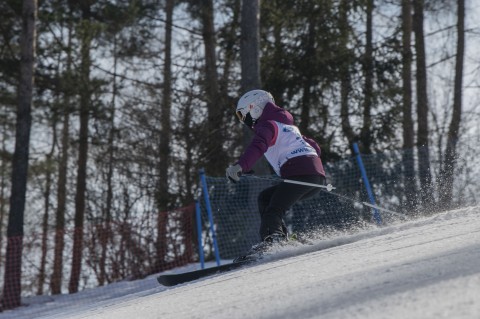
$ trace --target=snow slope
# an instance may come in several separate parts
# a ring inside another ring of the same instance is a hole
[[[480,207],[472,207],[440,214],[433,217],[392,226],[375,229],[352,235],[345,235],[321,241],[313,245],[286,249],[275,255],[284,258],[171,288],[162,287],[156,284],[155,277],[146,278],[142,285],[138,282],[125,282],[101,288],[83,292],[91,297],[88,303],[69,301],[73,297],[65,296],[0,314],[1,318],[143,318],[333,318],[480,318]],[[119,287],[123,287],[122,292],[118,292]],[[36,317],[28,316],[36,312]]]

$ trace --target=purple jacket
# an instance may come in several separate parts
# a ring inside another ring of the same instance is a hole
[[[272,103],[267,103],[261,116],[253,128],[255,135],[250,144],[237,162],[241,167],[243,172],[250,171],[257,160],[259,160],[267,150],[274,142],[275,138],[275,127],[272,121],[276,121],[282,123],[290,125],[294,125],[293,116],[287,111],[279,107]],[[282,178],[304,175],[320,175],[325,176],[324,168],[320,159],[321,150],[317,143],[312,139],[302,136],[316,151],[319,156],[300,156],[289,159],[286,163],[281,166],[280,173]]]

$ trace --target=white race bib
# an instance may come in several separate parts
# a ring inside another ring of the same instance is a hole
[[[316,150],[307,142],[303,138],[299,130],[296,126],[284,124],[276,121],[273,121],[275,128],[274,144],[268,148],[264,155],[272,166],[276,173],[276,174],[280,176],[280,169],[282,165],[286,163],[289,159],[300,156],[311,155],[317,156]]]

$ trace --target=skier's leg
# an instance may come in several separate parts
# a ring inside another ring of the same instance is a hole
[[[260,192],[260,193],[257,200],[258,200],[258,207],[260,215],[261,218],[265,210],[268,206],[270,202],[272,196],[278,186],[278,184],[271,187],[269,187]]]
[[[319,192],[320,188],[283,182],[275,186],[267,189],[259,195],[259,207],[261,202],[262,202],[260,234],[262,240],[270,236],[286,237],[286,226],[283,220],[285,212],[296,202],[302,199],[308,198],[313,196]],[[321,176],[299,176],[290,179],[298,180],[305,182],[314,183],[323,185],[325,182],[325,178]],[[265,203],[268,198],[269,200],[268,204],[265,208]]]
[[[270,230],[266,230],[272,225],[276,225],[279,221],[283,227],[284,223],[282,216],[277,216],[274,214],[268,214],[268,216],[265,214],[270,204],[272,196],[277,190],[280,184],[277,185],[267,188],[261,192],[258,197],[258,204],[261,221],[260,231],[260,235],[262,242],[269,233],[270,235]],[[282,226],[282,231],[278,234],[284,234],[283,228]],[[276,220],[280,217],[280,221]],[[286,225],[285,228],[286,231]]]

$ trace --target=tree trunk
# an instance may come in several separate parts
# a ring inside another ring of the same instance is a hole
[[[22,32],[20,40],[21,57],[20,62],[20,80],[18,90],[18,99],[15,148],[12,165],[12,180],[9,217],[7,232],[7,245],[2,303],[4,309],[11,309],[21,305],[21,275],[23,239],[23,226],[27,183],[31,121],[31,113],[34,77],[35,46],[36,34],[37,0],[24,0],[22,11]]]
[[[341,0],[339,7],[340,47],[340,51],[342,56],[342,62],[340,66],[340,86],[341,84],[340,93],[340,112],[342,132],[347,139],[353,155],[353,144],[356,140],[356,136],[353,130],[350,122],[349,105],[349,93],[351,89],[350,76],[350,72],[349,72],[351,60],[348,46],[349,38],[349,31],[350,27],[348,22],[349,0]]]
[[[415,35],[416,67],[417,71],[416,78],[417,104],[417,144],[419,163],[420,194],[423,206],[430,209],[433,204],[433,192],[431,182],[432,181],[430,169],[429,146],[428,133],[429,135],[428,116],[428,109],[429,109],[427,93],[427,79],[426,60],[423,23],[424,7],[423,0],[413,1],[414,7],[413,27]]]
[[[310,107],[312,103],[312,88],[314,85],[314,74],[311,70],[307,70],[303,75],[303,94],[301,104],[301,108],[300,123],[299,128],[302,133],[308,136],[312,136],[308,130],[310,123]],[[316,28],[318,23],[315,19],[315,14],[313,14],[309,17],[308,26],[308,33],[307,42],[305,45],[305,50],[304,61],[310,61],[313,65],[315,60],[316,50]]]
[[[440,190],[442,207],[446,209],[451,208],[453,196],[454,171],[457,158],[456,150],[456,146],[459,138],[459,134],[462,112],[463,73],[464,56],[465,46],[465,4],[464,0],[457,0],[457,18],[457,44],[456,61],[454,85],[454,95],[452,115],[448,133],[446,150],[442,170],[440,185],[441,185]]]
[[[5,157],[1,158],[0,171],[0,247],[5,247],[3,246],[4,232],[4,227],[3,229],[4,221],[7,217],[6,206],[6,201],[5,201],[7,186],[7,164],[8,160],[5,155]],[[2,147],[1,154],[7,154],[7,147],[6,143],[7,139],[6,134],[7,129],[4,127],[2,138]],[[0,260],[4,260],[3,257],[3,253],[0,249]],[[1,308],[1,301],[0,303],[0,310]]]
[[[78,292],[78,288],[81,271],[83,248],[83,229],[85,213],[86,199],[86,188],[87,172],[89,123],[90,101],[91,97],[90,78],[90,68],[91,62],[90,53],[90,49],[92,38],[92,27],[90,23],[90,6],[86,1],[82,8],[82,19],[80,27],[81,56],[80,69],[80,122],[77,177],[77,181],[75,201],[74,234],[74,239],[72,257],[71,273],[69,285],[69,292],[72,293]]]
[[[229,77],[232,73],[232,66],[235,66],[237,59],[236,55],[237,49],[237,43],[238,35],[237,35],[239,27],[241,10],[241,0],[234,0],[231,7],[232,13],[232,17],[229,26],[228,30],[226,33],[224,40],[226,42],[225,46],[224,61],[223,73],[221,77],[220,86],[220,90],[222,97],[228,98],[229,86]]]
[[[225,167],[227,164],[225,151],[223,149],[224,134],[223,113],[222,107],[224,107],[219,90],[216,53],[216,41],[214,25],[214,7],[213,0],[201,0],[201,7],[202,34],[205,52],[205,74],[204,85],[208,112],[205,136],[206,145],[204,155],[202,159],[208,174],[216,176],[223,175]]]
[[[63,99],[63,112],[61,140],[61,152],[59,164],[57,192],[57,206],[55,214],[56,218],[55,225],[55,243],[54,254],[53,271],[51,277],[50,288],[52,294],[61,294],[61,290],[63,275],[63,255],[64,247],[65,219],[67,195],[67,174],[69,155],[69,136],[70,126],[71,98],[73,95],[73,87],[71,65],[72,67],[72,33],[73,29],[72,22],[72,13],[70,8],[68,19],[68,33],[67,56],[65,70],[65,79],[62,83]]]
[[[403,149],[402,158],[403,156],[404,184],[406,202],[404,206],[410,213],[416,206],[416,195],[417,193],[415,181],[415,172],[413,152],[414,146],[414,131],[412,113],[412,57],[411,45],[412,23],[412,7],[411,0],[402,0],[402,55],[403,57],[402,61],[403,65],[402,70],[403,94]]]
[[[57,206],[55,214],[56,218],[55,231],[55,240],[53,271],[51,277],[50,288],[52,294],[61,294],[61,289],[63,274],[63,260],[64,242],[65,222],[66,200],[66,183],[67,177],[68,155],[69,133],[69,110],[64,106],[63,124],[61,143],[61,155],[59,165],[59,172],[57,194]],[[67,102],[70,99],[66,99]]]
[[[241,67],[241,89],[242,93],[255,89],[261,89],[260,64],[259,50],[260,50],[259,34],[260,0],[243,0],[241,10],[241,40],[240,45]]]
[[[374,0],[367,0],[366,13],[367,17],[366,24],[366,44],[363,63],[364,75],[365,75],[364,94],[363,120],[363,124],[360,135],[361,144],[363,145],[362,152],[367,154],[371,153],[371,145],[372,141],[371,130],[372,124],[371,113],[373,102],[373,70],[374,72],[373,57],[373,16]]]
[[[115,135],[116,131],[115,122],[117,88],[117,40],[115,33],[113,40],[113,68],[112,91],[112,99],[110,105],[110,126],[108,138],[108,157],[106,182],[107,184],[107,193],[104,214],[102,224],[102,233],[99,235],[101,247],[101,253],[99,263],[99,285],[104,285],[107,279],[106,263],[107,257],[108,243],[111,237],[113,196],[113,179],[115,160],[114,152],[115,148]]]
[[[59,164],[59,172],[57,194],[57,206],[55,214],[56,218],[55,231],[55,243],[53,269],[50,285],[51,293],[55,295],[61,293],[61,289],[63,274],[63,262],[64,240],[65,222],[66,200],[67,189],[66,185],[67,181],[68,156],[69,142],[69,122],[70,112],[69,108],[70,100],[70,92],[64,92],[63,115],[63,124],[61,142],[61,152]],[[68,86],[71,85],[70,76],[70,68],[71,58],[69,52],[67,60],[67,77],[66,81]]]
[[[276,105],[282,106],[286,104],[283,99],[282,94],[286,92],[288,85],[285,80],[285,75],[286,71],[284,69],[285,62],[281,62],[285,60],[284,54],[285,48],[283,42],[284,37],[282,33],[283,33],[283,23],[274,23],[272,32],[273,42],[273,49],[272,47],[273,55],[273,61],[277,61],[277,63],[281,64],[274,68],[269,68],[268,72],[271,73],[272,79],[275,79],[272,86],[268,88],[275,99]]]
[[[41,258],[39,270],[39,280],[37,292],[37,295],[43,295],[43,288],[45,283],[46,275],[47,254],[48,250],[49,213],[50,207],[50,200],[52,185],[52,168],[53,156],[55,151],[56,141],[56,120],[52,124],[52,129],[53,133],[52,144],[50,152],[46,155],[46,161],[45,174],[46,176],[44,198],[44,214],[42,224],[42,231]]]
[[[260,70],[260,33],[259,29],[260,25],[260,0],[242,0],[241,13],[241,37],[240,48],[241,70],[241,95],[251,90],[258,89],[262,89]],[[254,165],[253,170],[260,175],[270,175],[270,170],[266,159],[263,157]],[[248,146],[253,136],[252,131],[244,125],[242,128],[244,147]]]
[[[157,208],[158,212],[157,231],[157,263],[156,268],[160,270],[167,254],[167,243],[166,230],[167,223],[166,221],[168,217],[167,213],[169,200],[169,183],[168,172],[170,160],[171,118],[170,120],[172,103],[171,97],[172,91],[171,53],[172,47],[172,29],[174,2],[173,0],[167,0],[165,10],[166,17],[164,63],[163,76],[164,80],[161,113],[161,129],[159,149],[159,165],[158,163],[159,177],[157,195]]]

